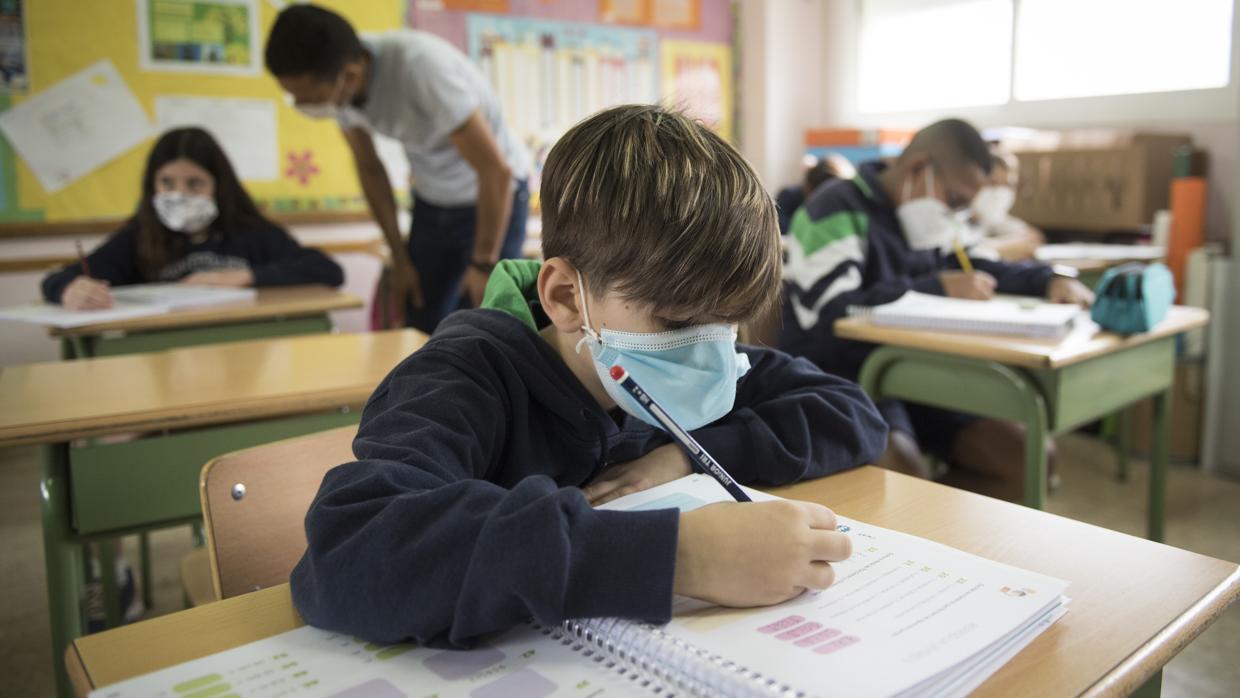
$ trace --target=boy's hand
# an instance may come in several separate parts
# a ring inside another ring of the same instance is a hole
[[[1070,303],[1079,305],[1084,308],[1091,307],[1095,299],[1095,294],[1086,286],[1076,279],[1061,277],[1053,277],[1047,286],[1047,299],[1054,303]]]
[[[945,295],[949,297],[976,300],[989,300],[994,296],[997,283],[993,276],[985,272],[977,271],[970,273],[959,271],[945,271],[938,275],[943,286]]]
[[[82,275],[75,278],[66,286],[61,296],[61,305],[67,310],[92,310],[110,308],[113,304],[108,282]]]
[[[205,271],[192,273],[180,279],[178,283],[189,285],[217,286],[226,287],[249,287],[253,285],[254,279],[252,271],[248,269],[232,269],[228,270]]]
[[[853,552],[850,537],[835,531],[836,517],[829,508],[806,502],[781,500],[750,503],[718,503],[681,514],[674,585],[675,593],[727,606],[745,607],[774,604],[795,597],[807,589],[824,589],[833,583],[835,574],[829,563],[847,559]]]
[[[597,479],[582,489],[591,505],[596,506],[620,497],[647,489],[692,474],[692,469],[688,458],[676,444],[668,444],[655,449],[638,459],[624,463],[614,464],[606,468]]]

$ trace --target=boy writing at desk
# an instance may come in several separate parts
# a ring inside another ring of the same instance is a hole
[[[921,129],[894,162],[862,162],[854,179],[840,180],[819,188],[795,214],[791,223],[780,348],[808,359],[830,373],[854,379],[875,345],[836,337],[833,323],[847,314],[850,307],[870,307],[895,301],[908,291],[985,301],[997,293],[1043,297],[1053,302],[1091,305],[1094,294],[1075,279],[1056,275],[1050,267],[1035,263],[1012,263],[968,257],[957,251],[968,209],[993,167],[993,156],[976,128],[963,121],[949,118]],[[1024,433],[1019,424],[885,399],[878,405],[891,429],[889,448],[878,465],[927,478],[931,473],[921,453],[923,449],[951,464],[944,483],[1015,501],[1022,497]],[[1053,444],[1047,444],[1048,461],[1053,465]]]
[[[779,298],[780,250],[773,202],[738,153],[704,126],[657,106],[624,106],[602,112],[573,127],[551,150],[542,179],[545,263],[506,261],[496,268],[482,308],[450,315],[425,347],[398,366],[377,389],[364,410],[354,451],[359,460],[329,472],[306,518],[308,549],[291,577],[295,603],[308,623],[381,641],[412,639],[457,645],[533,618],[546,624],[573,617],[617,616],[663,622],[670,618],[673,592],[739,607],[775,603],[834,581],[830,563],[850,556],[850,545],[827,508],[804,502],[724,503],[681,514],[675,509],[633,512],[599,511],[590,506],[691,473],[688,458],[605,378],[611,365],[651,364],[641,384],[742,483],[783,484],[852,467],[880,455],[887,428],[860,388],[777,351],[735,345],[735,324],[755,317]]]

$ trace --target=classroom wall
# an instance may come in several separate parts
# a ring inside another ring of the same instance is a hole
[[[770,192],[800,180],[804,130],[819,124],[828,91],[807,87],[826,83],[824,64],[816,59],[830,0],[768,0],[764,2],[741,2],[739,19],[740,73],[738,100],[740,113],[740,149]]]

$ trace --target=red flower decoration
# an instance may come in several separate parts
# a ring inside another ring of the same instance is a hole
[[[320,170],[313,162],[313,152],[307,149],[300,154],[290,151],[287,155],[289,165],[283,174],[287,177],[294,178],[303,186],[307,186],[312,177],[319,174]]]

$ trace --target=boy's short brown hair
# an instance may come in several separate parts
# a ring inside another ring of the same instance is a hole
[[[646,304],[671,317],[688,318],[710,315],[726,322],[743,322],[759,316],[778,300],[782,265],[775,207],[753,171],[735,149],[699,122],[657,105],[627,105],[604,110],[575,125],[551,149],[542,175],[541,194],[544,257],[564,257],[582,273],[592,294],[615,290],[629,300]]]

